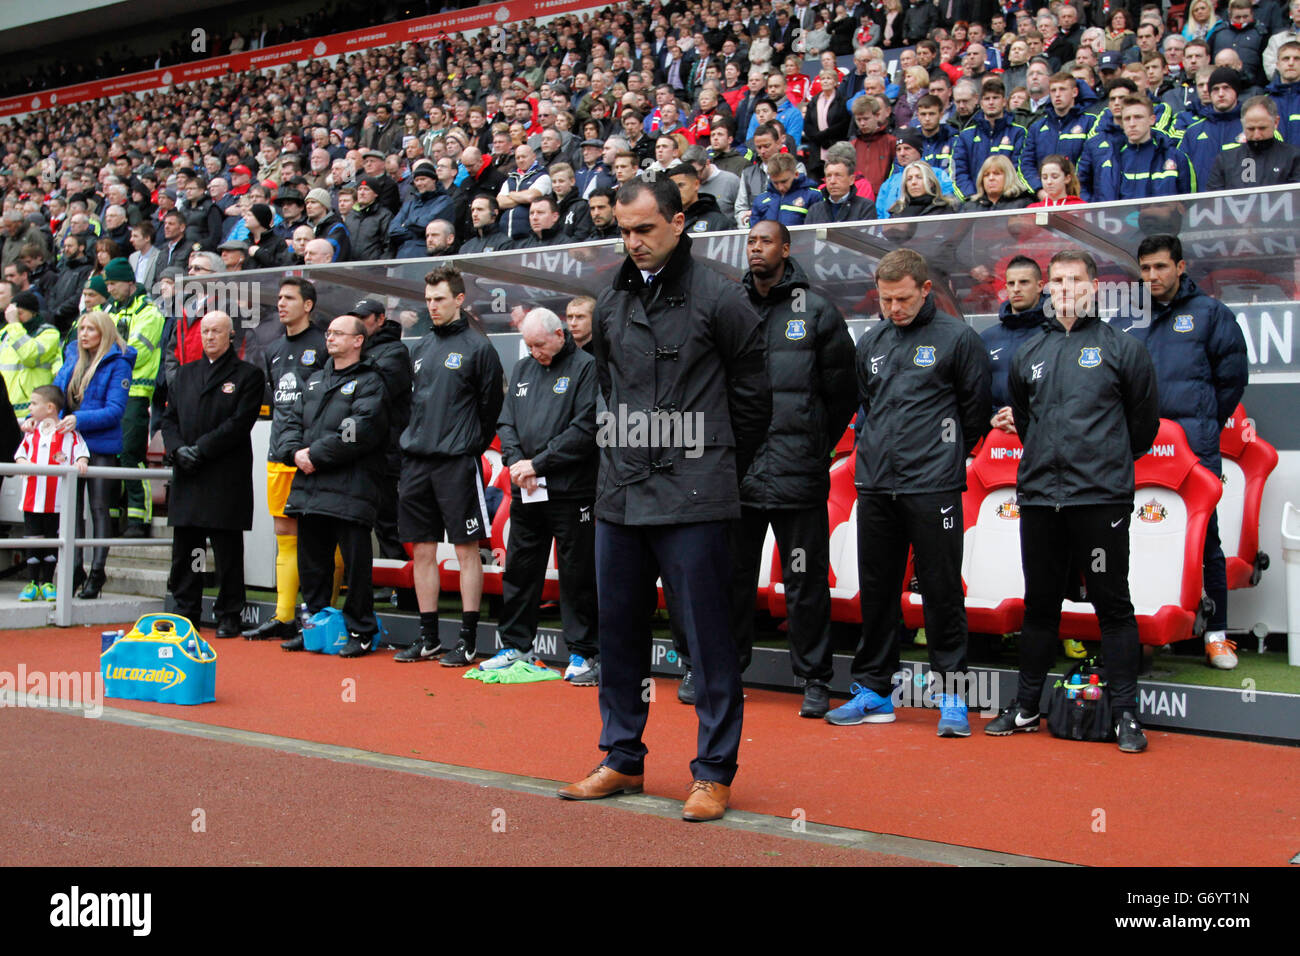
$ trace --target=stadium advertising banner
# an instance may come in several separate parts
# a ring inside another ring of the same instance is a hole
[[[351,54],[362,50],[418,42],[428,42],[447,36],[534,18],[544,18],[594,8],[594,0],[507,0],[500,2],[286,44],[100,80],[0,100],[0,119],[38,110],[122,95],[148,92],[233,73],[277,67],[304,60]]]

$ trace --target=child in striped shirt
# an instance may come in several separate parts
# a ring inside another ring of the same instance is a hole
[[[15,462],[42,465],[62,465],[74,463],[84,477],[89,463],[89,449],[81,435],[74,429],[61,428],[59,418],[67,402],[62,390],[52,384],[36,387],[31,393],[29,415],[36,428],[24,436],[23,442],[14,456]],[[55,538],[59,534],[61,477],[53,475],[28,475],[23,478],[22,505],[26,537]],[[53,548],[27,549],[26,565],[30,575],[30,582],[20,595],[20,601],[55,600],[57,593],[53,582],[58,554]]]

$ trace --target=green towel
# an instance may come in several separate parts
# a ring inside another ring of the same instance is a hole
[[[464,674],[464,678],[479,680],[486,684],[500,683],[505,684],[516,684],[558,680],[562,675],[557,671],[520,660],[506,668],[491,670],[485,670],[480,667],[472,668]]]

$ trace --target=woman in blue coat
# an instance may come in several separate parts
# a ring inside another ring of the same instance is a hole
[[[80,431],[91,453],[90,465],[115,467],[122,448],[122,422],[132,375],[135,353],[120,337],[113,319],[104,311],[90,311],[79,318],[75,352],[70,350],[54,382],[67,395],[67,407],[59,429]],[[110,511],[112,491],[116,483],[105,478],[81,481],[77,513],[77,535],[84,536],[84,495],[88,487],[95,537],[111,537]],[[95,547],[93,551],[90,571],[76,597],[97,598],[105,581],[106,547]],[[79,583],[84,574],[81,551],[78,547],[74,561],[74,583]]]

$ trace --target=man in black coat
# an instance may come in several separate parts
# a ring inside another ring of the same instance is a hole
[[[754,604],[764,539],[771,525],[781,557],[787,604],[792,668],[806,687],[800,717],[821,718],[827,714],[833,651],[830,628],[828,495],[830,455],[857,407],[854,371],[854,344],[839,309],[812,290],[801,266],[790,257],[790,233],[783,224],[766,220],[751,228],[747,242],[748,271],[742,281],[751,303],[763,319],[772,392],[772,420],[765,439],[741,482],[742,515],[736,538],[733,608],[742,671],[748,665],[754,638]]]
[[[1300,182],[1300,148],[1284,142],[1276,136],[1280,120],[1277,105],[1270,96],[1258,96],[1247,101],[1241,113],[1244,141],[1240,143],[1227,143],[1216,156],[1205,188],[1210,191],[1229,189],[1252,188]]]
[[[386,320],[386,308],[379,300],[363,298],[348,312],[361,320],[366,331],[367,339],[363,354],[365,360],[379,371],[387,391],[389,434],[386,446],[384,483],[374,529],[382,558],[405,560],[406,554],[397,530],[398,483],[401,469],[400,437],[410,418],[412,384],[412,361],[409,350],[401,343],[401,325]]]
[[[313,615],[331,604],[336,548],[342,554],[347,595],[342,614],[350,637],[339,656],[358,657],[372,650],[378,625],[373,606],[371,529],[374,524],[386,463],[385,444],[389,437],[387,395],[380,373],[361,356],[366,337],[363,321],[349,314],[333,319],[325,336],[330,359],[322,370],[311,377],[288,416],[273,455],[280,463],[297,467],[285,512],[298,519],[298,562],[302,592],[308,613]]]
[[[232,345],[234,329],[228,314],[214,310],[202,317],[200,329],[204,359],[181,366],[172,384],[161,428],[175,471],[170,493],[168,522],[173,529],[172,565],[168,585],[180,614],[198,626],[201,610],[204,542],[211,539],[219,591],[214,604],[218,638],[237,637],[245,598],[243,567],[243,532],[251,530],[253,506],[251,430],[260,411],[265,379],[260,369],[239,359]]]
[[[721,210],[715,197],[709,194],[701,193],[699,187],[699,174],[693,165],[683,162],[669,169],[669,177],[681,192],[685,222],[685,233],[717,232],[735,228],[735,223],[731,216]]]
[[[642,789],[646,747],[641,740],[650,704],[643,691],[649,674],[654,581],[661,576],[674,597],[671,609],[684,628],[697,677],[698,756],[691,766],[694,782],[682,813],[685,820],[715,820],[725,813],[740,743],[743,697],[729,610],[731,570],[727,524],[740,516],[739,482],[770,424],[772,404],[760,320],[738,287],[693,258],[678,189],[666,178],[625,182],[616,198],[616,213],[629,257],[597,304],[593,333],[598,375],[607,410],[598,417],[597,441],[602,450],[597,496],[597,577],[599,597],[603,764],[585,779],[559,791],[564,799],[594,799]]]
[[[531,655],[552,539],[556,543],[563,631],[570,659],[564,678],[579,687],[598,684],[597,609],[593,510],[598,462],[595,436],[597,383],[594,359],[578,347],[558,315],[540,307],[526,314],[520,328],[528,353],[513,368],[498,424],[503,462],[511,474],[510,532],[502,585],[501,652],[482,665],[485,670],[506,667]]]

